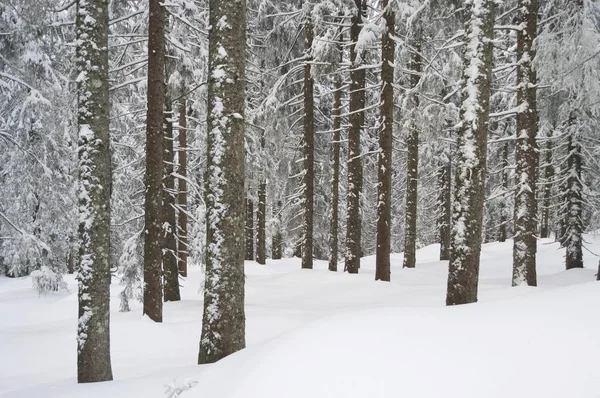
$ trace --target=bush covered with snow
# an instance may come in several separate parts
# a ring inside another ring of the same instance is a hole
[[[36,270],[31,273],[31,278],[34,289],[41,295],[45,295],[51,292],[55,292],[63,290],[67,290],[67,286],[62,278],[62,274],[55,272],[47,266],[43,266],[38,270]]]

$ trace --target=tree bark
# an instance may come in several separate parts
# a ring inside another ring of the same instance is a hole
[[[348,163],[347,170],[348,178],[347,201],[346,243],[345,264],[345,270],[349,273],[354,274],[358,273],[362,253],[361,246],[361,236],[362,220],[360,207],[362,194],[363,172],[361,152],[361,133],[364,122],[365,92],[365,70],[361,68],[363,54],[358,54],[357,43],[362,27],[363,12],[366,11],[366,1],[355,0],[356,9],[354,10],[355,14],[352,18],[350,33],[351,44],[350,49],[350,61],[351,69],[350,73],[349,114],[350,127],[348,134]]]
[[[583,187],[581,182],[582,160],[580,144],[574,140],[574,133],[572,130],[568,137],[567,177],[566,210],[563,225],[565,226],[564,243],[566,250],[566,269],[583,268],[583,222],[582,218],[584,205],[582,193]],[[571,116],[569,123],[571,129],[577,128],[575,116]]]
[[[78,287],[77,363],[77,378],[79,383],[95,382],[112,380],[110,341],[110,233],[112,172],[110,151],[108,55],[108,0],[79,0],[77,4],[76,29],[77,36],[76,59],[78,72],[77,85],[78,107],[77,111],[78,125],[78,150],[79,248]]]
[[[502,153],[502,158],[501,165],[502,169],[501,176],[501,184],[503,193],[508,193],[509,185],[509,169],[508,171],[509,163],[508,157],[509,153],[509,145],[507,141],[503,146]],[[501,200],[499,206],[500,220],[498,231],[498,242],[505,242],[507,238],[507,225],[508,221],[507,216],[506,204],[504,200]]]
[[[274,227],[274,232],[272,236],[272,242],[271,246],[272,252],[272,257],[275,261],[281,259],[282,255],[282,249],[281,244],[282,246],[281,225],[281,216],[282,202],[278,201],[276,206],[274,206],[273,211],[273,218],[276,219],[276,224]]]
[[[266,183],[262,182],[259,186],[258,193],[257,220],[257,237],[256,260],[258,263],[263,265],[266,264]]]
[[[163,148],[163,117],[165,98],[165,46],[164,31],[165,17],[164,8],[159,0],[150,0],[149,24],[148,59],[148,87],[146,140],[145,209],[144,277],[143,306],[143,313],[156,322],[162,322],[162,225],[164,220],[162,204]]]
[[[178,233],[179,237],[178,244],[178,266],[179,274],[183,277],[187,277],[188,247],[188,211],[187,202],[188,196],[187,179],[187,128],[186,105],[186,98],[181,98],[179,106],[179,121],[178,134],[179,132],[178,174],[182,177],[178,179],[178,205],[179,209],[178,216]]]
[[[536,264],[537,240],[536,236],[537,224],[536,178],[537,162],[537,146],[536,139],[538,128],[536,74],[533,67],[535,52],[533,48],[534,41],[537,35],[537,18],[538,4],[537,0],[520,0],[518,15],[518,24],[522,27],[517,33],[517,56],[518,60],[517,73],[517,102],[521,108],[517,115],[517,136],[515,153],[517,184],[515,194],[513,262],[513,271],[512,286],[518,286],[524,284],[531,286],[537,286]]]
[[[390,281],[391,222],[391,194],[392,188],[391,184],[393,143],[394,104],[394,92],[393,88],[395,52],[395,43],[391,36],[395,33],[395,15],[387,0],[383,0],[382,6],[384,11],[383,15],[385,22],[386,30],[382,35],[382,68],[381,73],[382,89],[380,99],[380,121],[381,129],[379,137],[378,182],[377,227],[376,267],[375,280]]]
[[[304,68],[304,85],[303,89],[304,103],[304,120],[303,153],[304,165],[303,188],[303,239],[302,262],[301,267],[304,269],[313,269],[313,235],[314,225],[313,221],[314,213],[314,154],[315,148],[314,133],[314,100],[313,96],[314,86],[314,82],[312,74],[312,63],[313,26],[309,11],[304,27],[305,38],[304,41],[304,55],[305,59]]]
[[[550,210],[552,202],[552,187],[553,185],[552,180],[554,177],[553,156],[553,144],[551,138],[546,141],[545,154],[543,171],[544,175],[543,195],[542,204],[540,238],[549,238],[551,229]]]
[[[246,197],[245,201],[246,206],[245,213],[245,260],[251,261],[254,260],[254,208],[252,199],[250,197]]]
[[[330,248],[329,271],[337,272],[339,240],[338,242],[339,230],[339,201],[340,165],[341,167],[340,157],[341,135],[342,85],[342,79],[338,74],[334,84],[334,100],[332,112],[333,129],[332,152],[332,203],[330,225],[329,244]],[[340,64],[343,59],[343,53],[341,46],[337,46],[340,53]]]
[[[457,147],[455,156],[456,162],[451,250],[447,290],[446,305],[453,305],[477,302],[479,263],[482,239],[482,231],[486,170],[487,137],[489,120],[489,103],[492,73],[492,47],[494,16],[494,0],[483,0],[482,1],[465,3],[469,21],[465,29],[466,40],[463,77],[464,83],[462,94],[463,98],[460,115],[461,125],[458,131],[456,143]]]
[[[411,42],[413,48],[409,68],[411,72],[410,82],[411,86],[411,106],[413,107],[413,119],[410,124],[407,140],[406,184],[405,239],[403,263],[403,268],[415,268],[416,261],[417,219],[417,211],[418,167],[418,154],[419,132],[414,120],[414,116],[417,111],[419,104],[419,97],[417,93],[417,87],[420,80],[421,70],[421,48],[419,27],[414,27]]]
[[[180,301],[179,278],[177,252],[176,227],[175,194],[175,178],[173,177],[174,167],[173,134],[173,129],[172,116],[173,118],[172,104],[167,100],[165,110],[164,165],[164,173],[163,212],[164,216],[163,233],[164,240],[163,257],[164,281],[164,301]]]
[[[244,193],[245,159],[244,134],[246,43],[246,0],[209,0],[209,75],[207,121],[207,166],[206,181],[207,229],[206,268],[203,321],[198,360],[200,364],[214,362],[245,347],[244,272]]]
[[[452,212],[451,201],[451,162],[449,160],[441,163],[438,169],[438,226],[440,246],[440,260],[450,260],[451,227],[451,216]]]

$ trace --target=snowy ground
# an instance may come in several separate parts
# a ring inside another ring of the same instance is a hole
[[[342,397],[462,397],[600,397],[600,282],[594,282],[598,259],[587,251],[584,258],[588,269],[564,271],[564,252],[548,239],[538,245],[538,288],[511,288],[512,242],[485,244],[482,255],[479,304],[445,308],[447,262],[436,261],[439,247],[435,245],[419,250],[416,270],[401,269],[402,255],[393,255],[392,283],[374,282],[374,256],[363,259],[359,276],[327,272],[325,262],[317,262],[315,270],[301,270],[298,258],[271,262],[265,267],[248,261],[246,268],[247,349],[212,365],[196,366],[203,298],[198,292],[204,275],[193,269],[184,285],[181,302],[164,304],[164,324],[155,324],[142,316],[139,304],[129,313],[118,313],[118,282],[113,282],[111,325],[112,362],[115,382],[76,385],[76,346],[75,337],[77,302],[74,280],[68,279],[71,292],[40,297],[31,288],[31,280],[0,278],[0,397],[165,397],[165,384],[183,385],[193,380],[199,383],[181,397],[235,398]],[[600,235],[587,236],[590,250],[600,253]]]

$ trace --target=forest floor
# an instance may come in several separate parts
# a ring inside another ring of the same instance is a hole
[[[115,279],[112,286],[111,343],[114,382],[76,385],[76,339],[77,293],[73,276],[66,276],[70,291],[40,297],[32,288],[30,278],[11,279],[0,276],[0,397],[91,397],[165,397],[166,385],[185,390],[180,397],[220,398],[419,397],[544,397],[600,397],[600,282],[595,282],[598,258],[585,250],[586,269],[564,271],[564,252],[552,240],[541,240],[538,249],[538,288],[511,287],[512,242],[485,244],[482,253],[478,304],[445,308],[447,262],[437,261],[439,246],[433,244],[418,251],[416,269],[402,269],[402,255],[392,255],[392,283],[374,282],[374,257],[363,258],[359,275],[328,272],[326,262],[316,262],[314,270],[300,270],[300,259],[270,260],[266,266],[246,262],[247,348],[213,365],[196,365],[202,313],[202,271],[194,267],[183,284],[181,302],[164,304],[164,324],[156,324],[141,315],[141,306],[135,302],[130,313],[118,313],[120,285]],[[586,235],[589,250],[600,254],[600,235]]]

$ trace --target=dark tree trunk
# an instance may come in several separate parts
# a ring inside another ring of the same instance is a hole
[[[162,225],[164,220],[162,204],[163,148],[163,117],[165,98],[165,46],[164,31],[165,17],[164,8],[159,0],[150,0],[148,57],[147,127],[146,131],[145,220],[144,269],[143,313],[156,322],[162,322]]]
[[[386,29],[382,36],[382,68],[381,73],[382,89],[380,99],[380,117],[381,129],[379,137],[378,184],[377,227],[376,267],[375,280],[390,281],[391,222],[391,194],[392,188],[391,184],[392,166],[394,110],[394,92],[393,88],[395,52],[395,43],[391,36],[395,33],[395,15],[387,0],[383,0],[384,17]]]
[[[468,3],[466,9],[469,19],[465,30],[467,39],[463,57],[464,63],[463,80],[464,78],[463,101],[461,109],[461,126],[458,131],[456,143],[456,165],[453,210],[453,222],[451,246],[451,255],[448,278],[446,304],[453,305],[477,302],[480,251],[481,247],[486,172],[487,138],[489,123],[489,103],[493,60],[492,47],[494,16],[494,0],[482,0],[482,3]]]
[[[263,265],[266,264],[266,183],[262,182],[259,186],[258,193],[257,220],[257,237],[256,260],[258,263]]]
[[[305,38],[304,47],[305,54],[303,95],[304,97],[304,120],[303,153],[304,165],[303,188],[303,234],[302,269],[313,269],[313,233],[314,225],[313,221],[314,213],[314,153],[315,149],[314,132],[314,100],[313,96],[314,82],[312,74],[312,61],[313,27],[310,15],[310,12],[304,27]]]
[[[581,182],[582,160],[580,144],[573,139],[574,132],[572,130],[568,138],[567,176],[566,208],[564,226],[565,226],[564,245],[566,248],[566,269],[583,268],[583,222],[582,218],[584,205],[582,195],[583,187]],[[574,117],[571,117],[570,124],[572,128],[577,128]]]
[[[361,4],[361,0],[355,0],[356,9],[352,21],[350,32],[351,45],[350,50],[350,61],[351,69],[350,73],[349,116],[350,126],[348,136],[348,164],[347,168],[348,178],[347,201],[346,247],[345,270],[349,273],[354,274],[358,273],[362,253],[361,246],[361,232],[362,222],[360,206],[361,202],[363,178],[363,172],[361,152],[361,133],[364,122],[365,92],[365,83],[366,77],[364,69],[360,68],[362,61],[362,54],[358,54],[357,43],[362,27],[362,19],[363,13],[366,9],[366,2]]]
[[[254,258],[254,208],[252,199],[246,196],[245,202],[246,206],[245,213],[245,260],[252,261]]]
[[[188,243],[188,213],[187,200],[188,196],[187,179],[187,128],[186,105],[186,98],[180,99],[179,110],[179,151],[178,156],[179,162],[178,169],[178,173],[182,178],[178,178],[178,205],[179,209],[178,216],[178,232],[179,236],[178,245],[178,268],[179,272],[182,277],[187,277]]]
[[[550,236],[551,225],[550,214],[550,209],[552,202],[552,179],[554,178],[553,155],[553,144],[551,138],[546,141],[544,164],[543,170],[544,178],[541,219],[540,238],[549,238]]]
[[[245,348],[244,271],[244,199],[245,153],[244,141],[245,125],[246,9],[246,0],[209,0],[209,34],[207,132],[206,213],[207,225],[206,272],[202,332],[200,340],[198,360],[200,364],[215,362],[228,355]]]
[[[450,260],[451,219],[451,214],[452,210],[451,205],[451,163],[449,160],[444,162],[439,166],[438,173],[438,224],[440,247],[440,260]]]
[[[281,216],[282,202],[278,201],[276,206],[274,206],[273,211],[273,218],[276,219],[276,223],[274,226],[274,231],[272,237],[272,242],[271,246],[272,252],[272,257],[275,261],[281,259],[282,255],[282,250],[281,221]]]
[[[516,148],[515,152],[517,183],[515,194],[513,263],[513,272],[512,285],[517,286],[525,283],[529,286],[537,286],[536,267],[537,240],[536,235],[537,225],[536,221],[537,215],[536,186],[537,152],[536,138],[538,130],[537,97],[537,80],[533,65],[535,54],[533,46],[537,33],[537,0],[520,0],[518,15],[518,22],[523,28],[517,32],[517,56],[518,60],[517,75],[517,102],[523,109],[518,113],[516,126],[517,132]]]
[[[406,188],[405,235],[405,239],[403,263],[403,268],[415,268],[416,262],[417,218],[418,161],[418,154],[419,132],[414,120],[411,121],[407,139]],[[421,70],[421,55],[420,57],[421,46],[419,34],[419,27],[414,27],[411,42],[413,49],[409,66],[411,72],[410,83],[412,92],[410,93],[412,110],[416,113],[419,105],[419,97],[417,93],[417,87],[420,80]]]
[[[79,383],[97,382],[112,380],[110,345],[110,226],[111,210],[110,206],[112,175],[110,152],[108,54],[108,3],[103,0],[79,0],[77,4],[77,17],[76,22],[77,38],[76,59],[79,75],[77,84],[78,106],[78,160],[79,238],[78,296],[77,355],[77,379]]]
[[[501,173],[501,177],[502,193],[508,193],[509,175],[509,169],[508,171],[509,163],[508,159],[509,151],[509,145],[507,141],[503,146],[502,152]],[[507,208],[505,200],[501,200],[499,204],[500,221],[498,229],[498,242],[505,242],[507,238],[507,225],[508,221],[507,216]]]
[[[163,194],[164,232],[163,266],[164,272],[164,301],[180,301],[179,278],[177,258],[176,223],[175,198],[175,179],[173,175],[174,169],[173,130],[173,126],[172,119],[173,115],[171,102],[166,99],[165,116],[164,165],[164,190]]]
[[[338,256],[339,216],[339,193],[340,171],[341,122],[342,98],[342,80],[340,76],[337,76],[334,85],[334,100],[332,112],[333,129],[332,152],[332,203],[330,224],[329,243],[330,249],[329,270],[337,272]],[[343,56],[343,52],[340,45],[338,48],[340,52],[340,63],[342,62]]]

